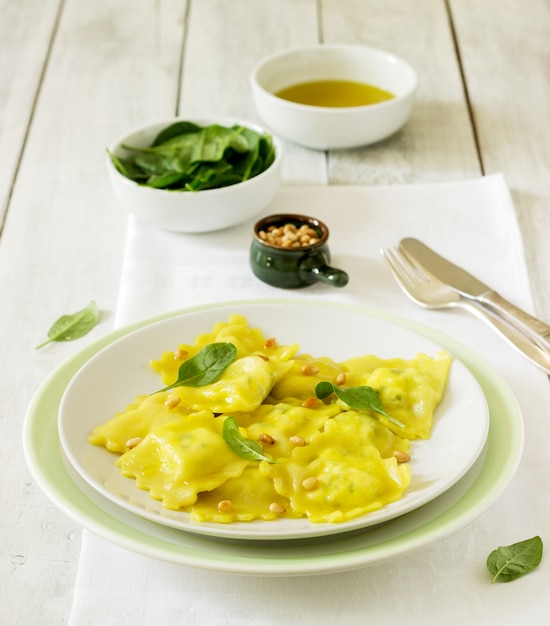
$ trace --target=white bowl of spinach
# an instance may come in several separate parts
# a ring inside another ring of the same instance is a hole
[[[282,156],[281,143],[264,129],[252,123],[223,118],[210,119],[177,119],[152,124],[127,133],[107,149],[107,168],[116,196],[126,210],[141,220],[167,230],[191,233],[207,232],[230,227],[255,216],[271,202],[280,186],[280,175]]]

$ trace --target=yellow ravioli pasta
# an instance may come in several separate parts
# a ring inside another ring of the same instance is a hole
[[[315,408],[305,408],[289,399],[286,403],[264,404],[254,411],[248,414],[235,414],[237,422],[246,429],[248,435],[251,439],[260,440],[263,434],[267,434],[273,439],[273,443],[265,444],[264,449],[268,455],[276,459],[290,455],[296,444],[292,442],[294,437],[302,438],[306,441],[315,433],[323,429],[325,422],[340,412],[339,406],[331,405],[326,406],[321,403]]]
[[[172,390],[172,394],[178,397],[183,405],[193,410],[208,409],[216,413],[221,413],[254,410],[263,402],[277,380],[289,370],[291,363],[282,361],[276,357],[270,358],[268,362],[257,356],[246,356],[238,359],[229,366],[221,379],[211,384],[200,387],[178,387]]]
[[[213,490],[230,478],[240,475],[252,462],[235,455],[227,445],[221,434],[223,419],[215,418],[209,410],[187,416],[175,422],[158,425],[135,447],[126,452],[116,461],[123,475],[134,478],[138,487],[149,491],[152,498],[162,501],[164,506],[169,509],[177,509],[194,503],[199,492]]]
[[[275,384],[270,394],[273,399],[281,401],[287,398],[293,398],[304,401],[311,397],[315,397],[315,388],[317,384],[322,381],[332,381],[336,380],[337,376],[344,371],[342,366],[336,363],[327,357],[315,358],[309,355],[295,355],[292,366],[284,377]]]
[[[376,447],[362,442],[352,432],[338,431],[328,421],[325,431],[314,435],[306,446],[294,449],[290,457],[275,465],[262,462],[259,471],[273,479],[276,491],[289,499],[293,510],[306,516],[313,522],[341,522],[378,509],[399,499],[410,482],[410,470],[407,464],[398,465],[395,458],[383,459]]]
[[[90,442],[96,445],[101,445],[114,452],[124,452],[128,451],[127,442],[137,438],[142,439],[155,427],[164,423],[172,422],[177,418],[182,419],[192,412],[178,405],[177,410],[167,408],[166,401],[173,395],[168,393],[161,393],[140,397],[124,411],[117,414],[105,424],[95,428],[89,439]]]
[[[370,369],[363,364],[372,358],[350,359],[344,363],[348,368],[347,380],[349,384],[368,385],[377,391],[387,413],[406,425],[405,429],[398,432],[403,436],[411,439],[420,438],[426,439],[430,437],[434,412],[441,399],[444,392],[451,363],[450,354],[441,351],[434,359],[419,353],[413,360],[392,359],[385,362],[376,358],[376,367],[369,373],[362,374]],[[395,429],[389,422],[388,428]]]
[[[233,343],[237,357],[213,379],[200,386],[182,384],[150,395],[142,395],[104,424],[95,428],[88,441],[121,454],[116,463],[122,473],[169,509],[186,511],[194,521],[224,523],[304,517],[314,523],[342,522],[379,509],[402,498],[412,478],[408,461],[411,439],[429,439],[435,411],[444,393],[452,357],[443,351],[434,358],[420,353],[412,359],[382,359],[372,355],[353,357],[339,363],[325,356],[300,355],[298,344],[279,345],[276,338],[265,337],[260,329],[250,327],[245,317],[233,314],[227,321],[215,324],[211,332],[196,336],[194,343],[182,344],[149,363],[160,379],[160,390],[177,382],[181,365],[212,343]],[[316,397],[316,387],[319,382],[331,383],[334,390],[363,387],[374,389],[385,413],[405,425],[401,428],[391,422],[372,407],[359,409],[348,405],[334,393],[322,400]],[[232,424],[232,435],[226,434],[223,423]]]
[[[267,521],[277,519],[282,515],[286,517],[301,517],[301,514],[293,512],[288,499],[280,496],[275,490],[272,480],[259,472],[257,466],[247,468],[239,478],[231,478],[213,491],[201,493],[194,505],[188,507],[191,517],[194,521],[205,522],[230,523],[236,521],[246,522],[257,519]],[[279,506],[273,512],[270,507],[274,502]],[[280,512],[280,507],[285,509],[284,514]]]

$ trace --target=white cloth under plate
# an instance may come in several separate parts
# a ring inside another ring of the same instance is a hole
[[[70,621],[71,626],[101,625],[272,626],[295,622],[305,625],[371,625],[517,625],[542,626],[548,623],[550,564],[544,560],[537,570],[511,583],[492,584],[484,563],[491,549],[537,535],[550,540],[550,477],[548,460],[550,447],[550,390],[547,377],[510,348],[481,321],[457,310],[425,311],[408,300],[395,283],[378,249],[395,244],[404,236],[415,236],[477,275],[515,303],[531,311],[532,305],[520,234],[512,201],[503,177],[498,174],[474,180],[446,183],[384,187],[284,187],[266,213],[295,212],[317,216],[329,225],[332,264],[348,271],[351,280],[345,288],[335,289],[321,284],[291,292],[269,287],[254,277],[247,262],[253,221],[230,230],[202,235],[184,235],[160,231],[130,219],[116,317],[119,326],[160,313],[201,304],[242,299],[294,297],[355,303],[388,311],[428,324],[455,337],[478,352],[500,373],[516,394],[524,417],[526,432],[524,455],[516,476],[503,495],[475,521],[457,533],[415,553],[356,571],[297,577],[264,577],[220,573],[166,563],[126,551],[85,531]]]

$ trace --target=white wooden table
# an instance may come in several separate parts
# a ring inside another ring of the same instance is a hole
[[[0,407],[0,624],[63,625],[69,615],[80,544],[80,528],[52,505],[32,481],[21,451],[21,428],[28,403],[43,378],[79,347],[111,329],[127,220],[112,195],[104,172],[104,147],[122,131],[150,120],[210,111],[256,120],[247,78],[253,64],[267,54],[286,47],[323,41],[361,43],[380,47],[407,59],[419,72],[420,86],[413,116],[403,131],[383,143],[363,149],[326,154],[287,144],[285,183],[382,184],[455,180],[501,171],[505,174],[518,212],[538,316],[550,322],[550,247],[547,242],[550,231],[550,38],[550,4],[545,0],[268,0],[0,0]],[[93,298],[101,305],[103,321],[80,345],[57,343],[54,350],[34,350],[58,315],[79,310]]]

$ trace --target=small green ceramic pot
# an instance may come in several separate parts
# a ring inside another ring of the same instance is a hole
[[[335,287],[343,287],[348,283],[349,277],[345,271],[330,266],[330,253],[328,245],[329,230],[325,224],[316,218],[294,214],[278,214],[265,217],[256,223],[253,230],[253,238],[250,250],[250,265],[255,276],[267,284],[277,287],[290,289],[306,287],[319,281]],[[292,224],[298,228],[305,224],[314,230],[317,235],[314,242],[295,248],[276,245],[266,240],[265,233],[269,232],[270,227],[281,228],[287,224]]]

